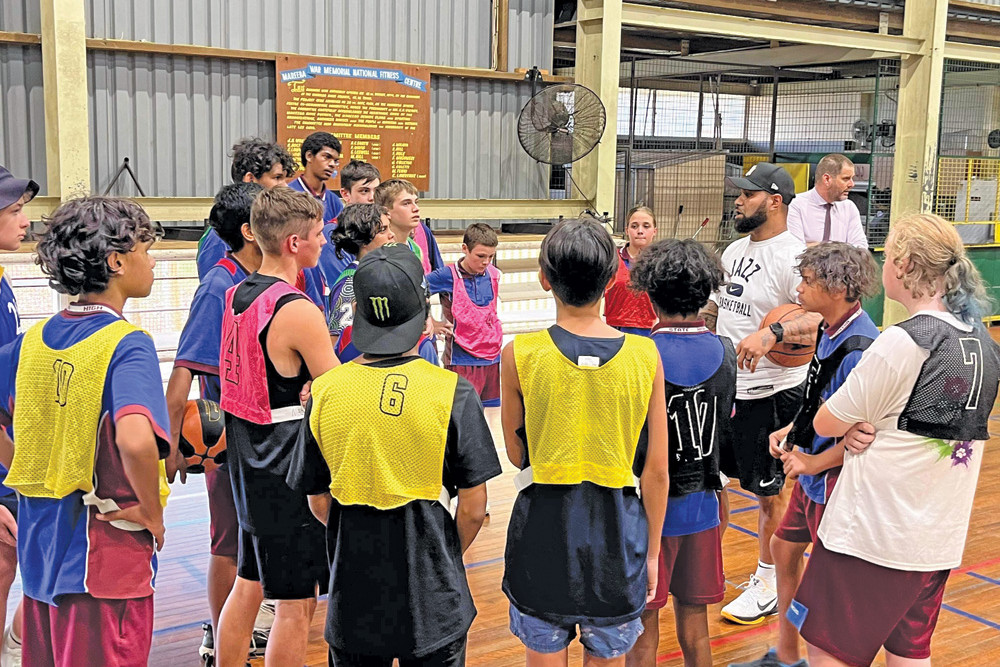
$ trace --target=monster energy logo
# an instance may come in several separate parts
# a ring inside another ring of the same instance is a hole
[[[388,318],[390,313],[389,308],[389,301],[388,297],[374,296],[370,298],[375,318],[384,321]]]

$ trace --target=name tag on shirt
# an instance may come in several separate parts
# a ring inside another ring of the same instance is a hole
[[[592,367],[596,368],[600,366],[600,361],[599,357],[591,356],[579,356],[578,359],[577,365],[583,367]]]

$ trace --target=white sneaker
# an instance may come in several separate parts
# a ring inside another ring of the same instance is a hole
[[[275,614],[275,602],[272,600],[264,600],[261,604],[254,622],[254,628],[257,630],[269,631],[274,622]]]
[[[763,622],[767,616],[777,613],[777,595],[776,590],[754,574],[749,581],[736,587],[744,590],[741,594],[721,610],[722,617],[734,623],[745,625],[753,625]]]
[[[22,648],[20,643],[13,640],[10,633],[10,626],[8,626],[3,633],[3,637],[2,646],[0,646],[0,667],[21,667],[21,660]]]

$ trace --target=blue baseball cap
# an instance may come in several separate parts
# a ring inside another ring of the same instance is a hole
[[[40,188],[38,184],[32,180],[15,178],[7,168],[0,166],[0,210],[5,208],[19,201],[25,194],[29,194],[28,201],[34,198],[38,193]]]

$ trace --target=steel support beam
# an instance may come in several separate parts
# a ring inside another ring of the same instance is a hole
[[[898,97],[890,222],[890,234],[892,224],[908,213],[933,211],[940,113],[946,45],[947,0],[924,0],[906,4],[904,18],[904,35],[923,41],[924,47],[920,53],[902,59]],[[882,325],[887,326],[905,319],[908,315],[899,303],[886,298]]]
[[[48,194],[64,199],[89,193],[91,188],[90,171],[90,132],[88,114],[88,79],[86,49],[85,5],[77,0],[40,0],[41,30]]]
[[[944,55],[946,58],[987,63],[1000,64],[1000,47],[961,43],[947,41],[944,45]]]
[[[873,58],[917,54],[921,52],[922,40],[907,35],[897,36],[773,20],[629,3],[623,3],[621,17],[623,25],[654,29],[764,40],[803,44],[827,45],[834,44],[841,47],[873,52]]]
[[[610,215],[615,209],[618,100],[622,30],[622,0],[578,0],[575,81],[595,92],[606,107],[606,125],[600,143],[591,153],[573,165],[573,176],[581,192],[576,195],[593,201],[598,215],[606,212]]]

